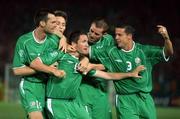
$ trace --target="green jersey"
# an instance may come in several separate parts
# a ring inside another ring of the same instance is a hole
[[[141,79],[129,78],[123,79],[125,80],[114,81],[115,87],[116,92],[119,94],[129,94],[139,92],[150,92],[152,89],[152,80],[151,73],[153,65],[156,64],[161,61],[165,61],[166,59],[164,55],[163,48],[161,47],[147,45],[143,45],[136,43],[134,43],[132,50],[128,51],[123,50],[116,47],[108,47],[105,49],[100,50],[100,49],[95,48],[91,48],[90,53],[91,58],[97,60],[95,59],[99,59],[102,63],[102,64],[106,65],[106,62],[104,62],[104,58],[109,57],[110,61],[111,67],[107,66],[111,72],[129,72],[133,70],[139,65],[143,65],[147,68],[145,71],[141,72],[142,77]]]
[[[115,44],[115,42],[112,36],[108,34],[104,35],[103,36],[98,42],[97,42],[91,45],[92,49],[106,49],[107,45],[109,48],[110,46],[114,46]],[[101,78],[89,77],[85,77],[85,80],[83,80],[83,83],[86,83],[94,86],[103,90],[104,91],[106,91],[107,87],[107,81]],[[101,62],[97,59],[90,59],[91,64],[92,63],[98,64]],[[110,67],[109,60],[108,62],[109,58],[107,57],[105,58],[104,59],[104,63],[105,61],[107,66],[109,64]],[[93,78],[95,79],[92,79]]]
[[[34,35],[34,31],[23,35],[18,39],[15,49],[14,57],[13,62],[13,68],[18,68],[26,66],[30,66],[28,65],[37,57],[44,52],[51,49],[57,49],[58,47],[59,38],[57,36],[53,35],[47,34],[45,38],[42,42],[38,42],[35,37]],[[27,76],[25,76],[24,79],[27,80],[34,82],[42,82],[43,78],[47,77],[42,73],[38,73],[33,75]]]
[[[50,98],[70,99],[72,99],[76,97],[81,81],[82,77],[82,73],[81,75],[77,70],[77,68],[79,61],[79,59],[72,55],[61,52],[62,51],[54,50],[56,51],[45,53],[44,55],[40,56],[40,58],[44,64],[49,65],[55,62],[58,62],[58,69],[64,70],[66,72],[66,76],[62,78],[58,78],[54,76],[50,76],[50,77],[47,84],[47,97]],[[96,73],[94,71],[91,71],[95,73],[92,73],[89,75],[93,75]]]
[[[104,46],[114,46],[115,44],[115,42],[112,36],[108,34],[104,35],[103,34],[103,38],[102,36],[99,41],[92,44],[89,44],[94,47],[98,48],[102,49],[100,48],[104,48]]]

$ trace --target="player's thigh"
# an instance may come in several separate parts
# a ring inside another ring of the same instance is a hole
[[[116,101],[116,105],[117,117],[119,119],[139,119],[139,115],[137,103],[138,96],[137,98],[136,94],[132,94],[134,95],[117,95]]]
[[[140,111],[140,117],[143,119],[156,119],[157,118],[156,114],[156,110],[154,102],[150,94],[147,94],[145,99],[142,99],[141,105],[140,108],[141,106]]]
[[[95,98],[97,99],[95,99],[93,104],[92,106],[92,115],[93,119],[103,119],[101,118],[106,119],[110,119],[111,117],[111,110],[109,101],[108,96],[108,94],[103,92],[100,92],[99,96]]]
[[[71,117],[71,116],[68,110],[69,107],[68,100],[54,99],[49,99],[48,97],[47,102],[47,108],[46,106],[47,110],[48,116],[50,119],[67,119]]]
[[[41,112],[35,111],[36,112],[31,112],[27,115],[29,115],[29,119],[43,119],[43,116]]]
[[[80,103],[75,100],[73,101],[70,103],[69,102],[70,106],[69,104],[69,110],[71,117],[71,118],[80,119],[91,119],[90,116],[90,115],[87,109],[84,105]]]

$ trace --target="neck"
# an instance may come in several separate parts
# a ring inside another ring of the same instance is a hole
[[[34,37],[35,35],[36,40],[41,41],[43,41],[45,39],[46,35],[46,34],[42,28],[38,27],[37,27],[34,32]]]
[[[77,52],[70,52],[68,53],[78,58],[80,57],[79,53]]]
[[[133,40],[132,42],[129,42],[126,46],[126,47],[122,48],[127,51],[132,50],[134,44]]]

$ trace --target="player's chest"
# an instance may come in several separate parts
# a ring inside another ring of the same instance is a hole
[[[112,52],[111,57],[111,63],[112,61],[114,65],[114,69],[117,69],[119,71],[128,72],[135,68],[136,67],[140,65],[146,64],[145,63],[145,59],[143,55],[139,53],[132,53],[134,52],[130,53],[126,53],[118,52],[119,53]]]

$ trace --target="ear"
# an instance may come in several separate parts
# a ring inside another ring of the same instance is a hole
[[[103,36],[107,35],[107,32],[105,32],[104,34],[103,32]]]
[[[132,39],[132,34],[128,34],[128,38],[131,39]]]
[[[76,48],[77,44],[78,43],[73,42],[71,43],[72,47]]]
[[[46,25],[45,21],[40,21],[40,26],[44,27]]]

